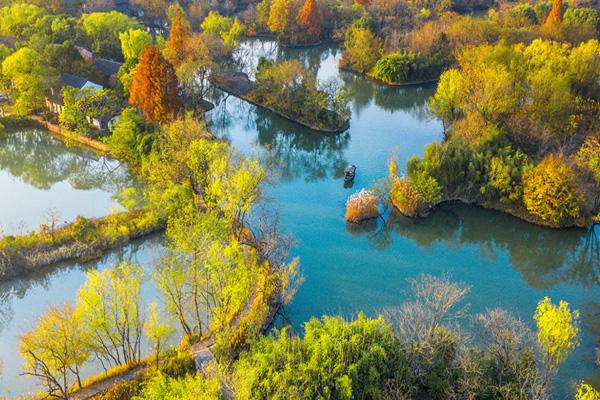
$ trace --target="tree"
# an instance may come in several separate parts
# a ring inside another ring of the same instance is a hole
[[[567,302],[561,300],[558,306],[553,304],[550,298],[546,297],[539,302],[534,317],[538,329],[537,333],[538,343],[543,352],[545,365],[552,371],[561,363],[566,360],[571,351],[578,345],[579,325],[579,311],[571,311]]]
[[[140,29],[131,29],[127,31],[120,33],[119,36],[122,51],[125,61],[133,60],[138,61],[145,48],[153,43],[152,35]]]
[[[178,83],[175,71],[170,63],[164,59],[158,48],[149,45],[143,53],[139,64],[136,69],[131,87],[129,100],[131,104],[136,106],[142,109],[147,119],[158,122],[164,122],[173,119],[181,109],[181,100],[178,91]]]
[[[446,132],[451,123],[457,119],[460,105],[460,96],[462,95],[464,82],[461,72],[455,69],[450,69],[442,73],[434,96],[430,98],[430,106],[435,114],[442,119],[444,126],[444,131]]]
[[[301,27],[305,29],[311,39],[316,40],[320,37],[322,29],[321,24],[321,18],[317,4],[315,0],[305,0],[304,4],[298,16],[298,21]]]
[[[176,400],[220,400],[225,398],[220,381],[215,377],[205,377],[203,374],[189,375],[179,379],[172,378],[162,373],[158,373],[147,380],[144,385],[140,393],[131,400],[161,400],[165,399]]]
[[[321,321],[313,318],[305,324],[305,333],[303,338],[291,337],[286,329],[276,332],[275,336],[265,336],[253,344],[248,352],[242,353],[234,371],[234,380],[236,391],[240,398],[250,399],[283,398],[292,400],[324,398],[341,399],[361,399],[384,398],[384,389],[386,382],[396,376],[402,376],[405,362],[404,356],[388,324],[380,317],[376,319],[368,319],[361,312],[356,320],[346,321],[340,317],[323,317]]]
[[[28,38],[41,29],[40,25],[47,13],[44,9],[36,5],[24,3],[9,3],[10,5],[0,9],[0,32],[2,35],[24,39]]]
[[[185,50],[186,45],[191,36],[191,29],[182,9],[177,7],[171,23],[171,27],[169,33],[169,39],[167,42],[167,56],[171,63],[176,66],[180,62]]]
[[[343,50],[343,57],[340,62],[342,66],[346,66],[359,72],[365,73],[370,71],[382,54],[382,48],[381,41],[367,28],[353,27],[347,32]]]
[[[269,13],[268,24],[269,31],[276,33],[279,39],[282,40],[290,33],[292,13],[292,0],[272,0]]]
[[[119,35],[132,29],[141,29],[141,27],[136,21],[121,13],[116,11],[100,12],[89,14],[84,14],[81,18],[81,25],[93,52],[105,57],[114,59],[121,57],[122,53],[120,47]]]
[[[206,32],[214,36],[219,37],[230,30],[233,24],[232,18],[221,16],[218,11],[210,11],[207,16],[201,24],[201,28]]]
[[[118,159],[126,160],[129,164],[135,168],[140,167],[142,162],[146,155],[150,153],[156,136],[153,128],[150,124],[146,124],[142,116],[133,108],[129,107],[124,109],[118,119],[111,128],[111,135],[105,138],[105,142],[109,149],[112,156]]]
[[[16,98],[15,103],[16,111],[22,115],[27,114],[42,108],[45,94],[48,89],[53,86],[58,78],[56,71],[47,65],[45,61],[40,54],[30,48],[24,47],[10,55],[2,62],[2,73],[10,82],[11,90]]]
[[[564,158],[558,155],[552,154],[543,159],[538,165],[526,172],[523,177],[523,201],[528,211],[542,220],[555,226],[559,226],[578,219],[581,215],[581,206],[584,202],[583,195],[580,191],[576,174],[568,164]]]
[[[20,338],[19,350],[25,361],[24,374],[39,379],[50,397],[68,400],[71,389],[76,385],[81,386],[80,373],[80,368],[89,359],[87,332],[80,328],[78,318],[69,304],[65,304],[61,307],[51,306],[45,313],[40,316],[35,327]]]
[[[148,313],[148,317],[144,327],[145,332],[151,347],[152,347],[156,356],[156,365],[158,370],[161,350],[169,339],[174,333],[175,329],[168,324],[158,313],[158,307],[155,302],[149,306]]]
[[[553,0],[552,8],[546,19],[545,24],[548,27],[554,27],[562,23],[564,9],[562,0]]]
[[[115,366],[133,363],[140,361],[141,343],[144,322],[141,307],[141,287],[143,271],[139,266],[128,264],[123,264],[100,271],[88,271],[85,282],[79,291],[77,298],[76,316],[80,322],[79,329],[89,333],[90,337],[90,349],[106,369],[109,364]]]

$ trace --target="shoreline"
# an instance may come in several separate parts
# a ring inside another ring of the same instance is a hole
[[[95,260],[103,256],[106,252],[132,241],[163,230],[166,222],[148,210],[134,210],[134,211],[108,215],[100,218],[89,218],[79,217],[73,222],[57,228],[54,232],[48,232],[48,227],[23,235],[15,236],[8,235],[0,240],[0,282],[12,279],[48,268],[61,263],[70,261],[87,262]],[[81,231],[85,232],[83,237],[79,237]]]
[[[302,121],[285,113],[255,101],[245,94],[238,90],[232,87],[227,87],[227,85],[222,82],[218,82],[214,80],[210,80],[211,84],[216,88],[247,102],[255,106],[260,107],[292,122],[298,124],[316,132],[328,134],[338,134],[347,131],[350,127],[350,122],[348,119],[342,127],[333,129],[331,128],[323,128],[317,127],[307,122]]]
[[[439,81],[439,77],[430,79],[413,81],[403,82],[398,83],[396,82],[390,82],[384,81],[375,77],[369,73],[362,73],[351,68],[338,66],[339,70],[361,76],[365,77],[376,83],[389,87],[397,87],[395,88],[407,87],[425,85],[436,83]]]
[[[466,199],[457,197],[455,198],[446,198],[434,205],[423,215],[412,217],[405,214],[395,205],[390,201],[393,210],[406,218],[415,219],[426,218],[439,206],[443,204],[450,204],[454,203],[463,204],[472,207],[478,207],[484,209],[505,214],[524,222],[537,226],[554,230],[567,229],[589,229],[600,223],[592,221],[587,221],[587,223],[578,224],[574,223],[570,225],[562,226],[558,226],[546,223],[526,213],[514,211],[514,210],[500,207],[490,203],[482,203],[475,201],[470,201]]]

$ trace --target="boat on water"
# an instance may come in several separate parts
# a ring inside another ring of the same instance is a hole
[[[344,182],[346,183],[350,183],[354,180],[356,172],[356,166],[354,165],[350,165],[346,167],[344,171]]]

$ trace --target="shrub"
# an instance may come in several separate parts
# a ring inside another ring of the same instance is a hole
[[[363,189],[360,191],[350,196],[346,203],[346,212],[345,217],[347,222],[357,223],[366,219],[375,218],[379,215],[378,198],[372,191]]]
[[[137,380],[125,380],[117,383],[110,387],[104,394],[99,397],[99,400],[128,400],[135,396],[140,392],[141,386],[140,382]]]
[[[384,56],[378,60],[373,69],[372,76],[387,83],[397,83],[407,81],[415,67],[416,55],[412,52],[408,51],[406,52],[389,54]]]
[[[390,199],[393,205],[403,214],[409,217],[415,217],[424,215],[428,209],[421,195],[414,187],[408,179],[404,178],[395,178],[393,181],[390,193]]]
[[[193,357],[190,353],[186,352],[180,352],[173,356],[166,358],[163,362],[160,367],[161,372],[170,377],[176,378],[180,378],[189,375],[193,375],[196,370],[195,362]]]
[[[524,192],[523,196],[524,204],[529,212],[543,221],[555,226],[561,226],[570,222],[578,220],[581,216],[581,205],[585,201],[579,189],[577,177],[572,169],[561,156],[552,154],[546,157],[535,167],[525,172],[523,179]]]

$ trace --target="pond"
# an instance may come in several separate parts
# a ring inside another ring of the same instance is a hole
[[[466,299],[473,314],[497,307],[511,310],[533,328],[533,315],[538,302],[546,295],[554,301],[565,300],[581,311],[582,342],[562,368],[556,381],[557,398],[571,397],[571,386],[582,378],[600,385],[600,376],[594,362],[600,343],[600,226],[590,230],[554,230],[532,225],[501,213],[459,204],[446,204],[438,208],[427,218],[415,222],[388,212],[385,221],[368,222],[357,226],[344,222],[345,201],[351,193],[374,185],[387,175],[387,165],[392,149],[396,148],[401,168],[409,157],[422,154],[426,144],[443,138],[442,124],[428,112],[427,99],[434,93],[435,85],[400,88],[382,86],[355,74],[338,71],[339,47],[334,45],[300,49],[278,48],[274,43],[262,41],[245,43],[244,55],[253,55],[248,71],[261,55],[274,59],[299,59],[322,80],[340,78],[351,91],[351,129],[342,135],[325,135],[310,131],[239,100],[217,92],[212,100],[219,105],[211,113],[213,130],[229,140],[241,151],[268,155],[280,163],[278,181],[267,193],[280,210],[282,225],[294,235],[298,243],[292,254],[301,258],[305,280],[286,312],[286,319],[301,333],[303,323],[313,316],[340,314],[351,317],[362,311],[373,316],[386,307],[394,307],[407,300],[408,278],[416,278],[423,273],[439,276],[446,273],[471,287]],[[353,188],[343,188],[343,170],[349,163],[358,166]]]
[[[533,327],[533,314],[538,301],[545,296],[565,300],[582,312],[582,343],[563,366],[557,379],[557,398],[569,398],[571,383],[583,379],[598,382],[598,369],[594,366],[595,348],[600,346],[600,278],[598,227],[593,230],[553,230],[534,226],[504,214],[457,204],[443,204],[426,219],[412,221],[387,212],[386,219],[355,226],[344,222],[344,204],[350,193],[374,185],[387,174],[387,162],[393,147],[397,148],[401,166],[410,156],[423,154],[424,145],[442,138],[442,124],[428,113],[427,100],[436,87],[386,88],[356,75],[338,72],[339,47],[334,45],[305,49],[280,49],[271,42],[249,42],[243,49],[256,63],[257,55],[300,59],[323,79],[338,77],[353,91],[351,129],[342,135],[325,135],[312,132],[216,90],[212,99],[218,105],[209,115],[211,128],[242,152],[266,155],[278,162],[277,180],[265,193],[280,211],[283,228],[293,234],[298,242],[291,254],[301,258],[305,280],[284,317],[301,334],[303,323],[313,316],[340,314],[351,317],[362,311],[373,317],[384,308],[396,306],[406,300],[407,278],[416,278],[422,273],[440,275],[446,273],[472,287],[466,299],[473,314],[498,306],[512,311]],[[4,227],[26,221],[29,228],[44,222],[46,209],[56,206],[62,219],[67,220],[78,214],[101,215],[116,205],[113,195],[130,183],[125,171],[117,180],[111,167],[105,176],[93,174],[105,163],[115,167],[110,160],[103,160],[77,148],[68,148],[45,133],[30,137],[24,132],[0,140],[0,221]],[[89,268],[103,268],[123,260],[141,263],[149,272],[161,249],[162,237],[158,235],[132,244],[90,265],[68,264],[34,276],[20,278],[0,284],[0,396],[35,389],[35,380],[19,376],[18,338],[50,304],[73,300]],[[349,162],[359,167],[353,188],[343,188],[343,170]],[[151,282],[144,284],[144,299],[152,302],[157,297]],[[76,200],[65,200],[64,196],[75,196]]]
[[[133,182],[118,162],[97,155],[90,151],[77,147],[67,147],[64,142],[53,137],[47,132],[31,128],[17,131],[8,131],[0,136],[0,187],[2,191],[0,198],[0,233],[9,234],[21,234],[36,229],[41,224],[47,222],[51,214],[61,222],[74,220],[75,216],[100,217],[105,215],[112,209],[121,209],[114,197]]]

